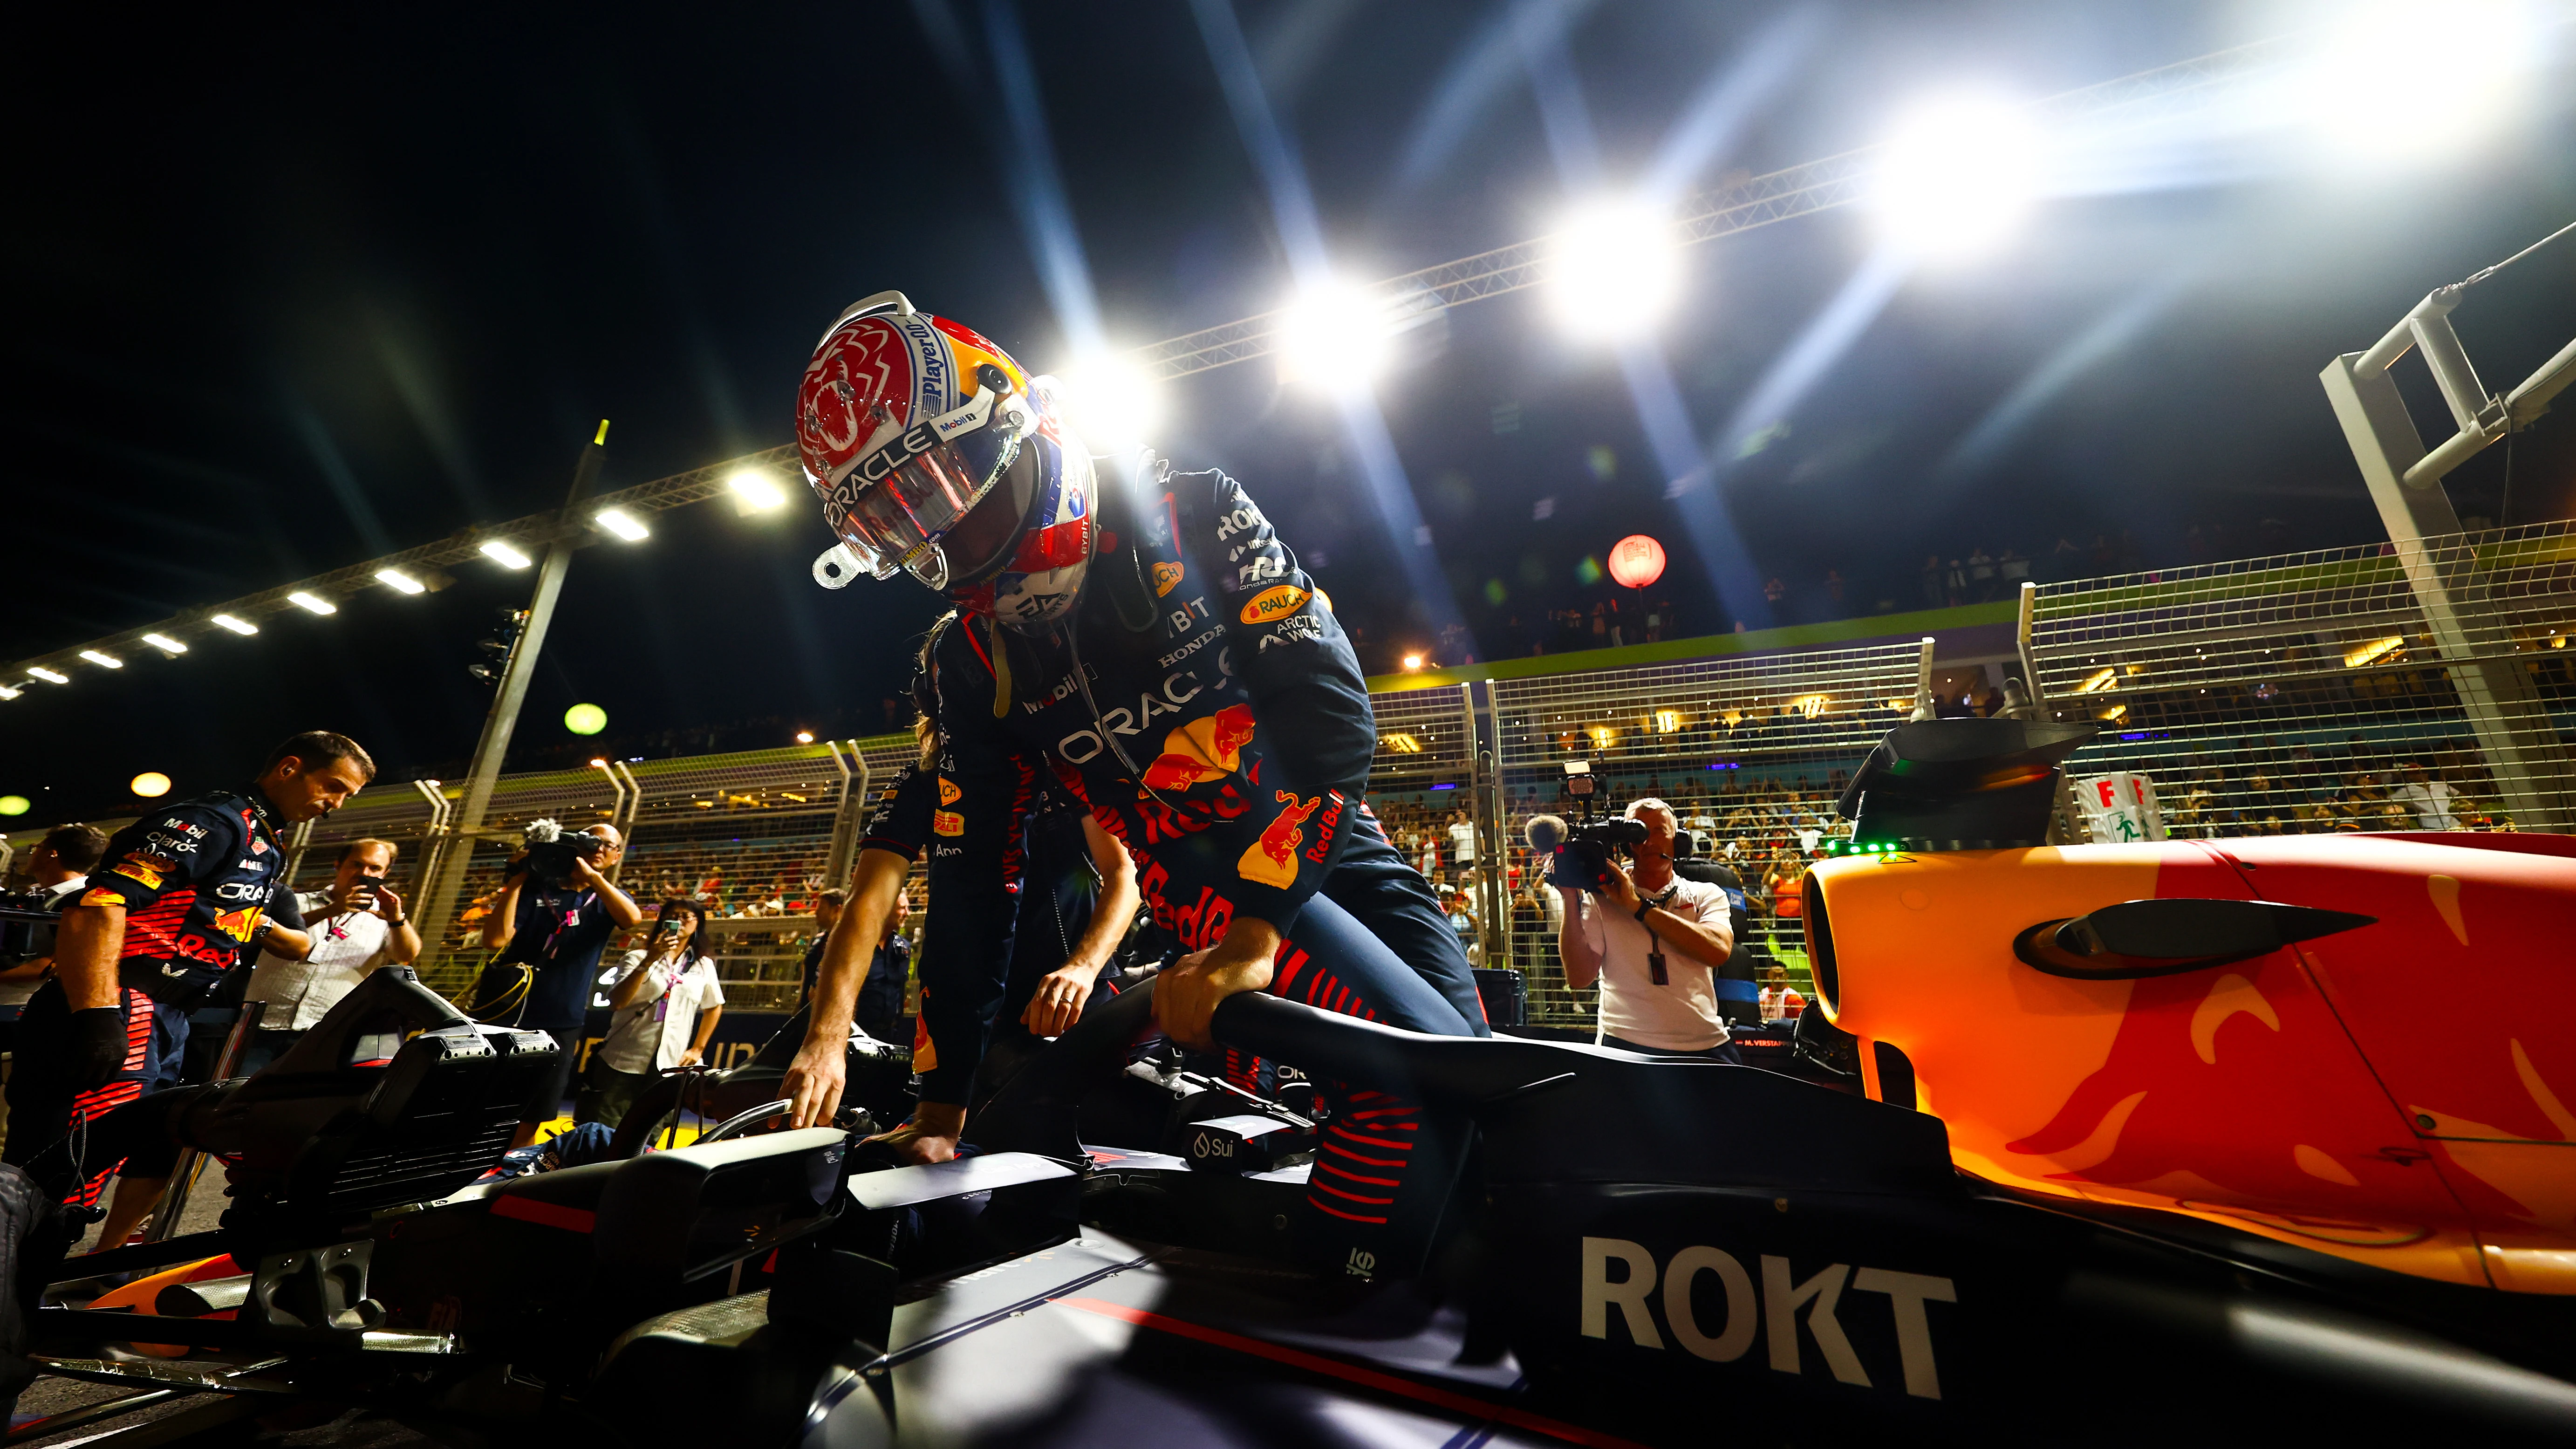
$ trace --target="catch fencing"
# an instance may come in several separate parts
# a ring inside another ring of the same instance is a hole
[[[2035,594],[2028,647],[2049,713],[2104,729],[2073,763],[2078,775],[2130,769],[2152,777],[2173,836],[2442,828],[2576,828],[2576,648],[2576,529],[2560,523],[2436,539],[2416,553],[2361,547],[2048,585]],[[1914,637],[1820,647],[1767,646],[1762,636],[1719,636],[1701,658],[1635,663],[1641,651],[1610,651],[1378,681],[1371,805],[1392,838],[1456,901],[1479,960],[1524,971],[1536,1025],[1590,1026],[1595,996],[1569,989],[1557,952],[1558,896],[1543,887],[1523,834],[1532,813],[1563,811],[1564,763],[1589,761],[1612,813],[1640,795],[1659,795],[1743,877],[1763,976],[1808,989],[1798,886],[1819,846],[1843,833],[1832,803],[1872,743],[1914,709],[1921,647]],[[675,894],[712,901],[711,931],[728,1000],[743,1010],[785,1010],[796,1004],[815,893],[846,876],[874,790],[915,755],[910,735],[502,777],[477,840],[445,829],[462,785],[388,781],[294,839],[298,888],[325,884],[342,843],[368,835],[401,845],[392,883],[421,916],[413,885],[440,851],[471,851],[444,939],[429,944],[423,974],[441,991],[461,995],[481,961],[480,924],[525,821],[619,822],[631,841],[618,877],[642,901]],[[1942,711],[1996,708],[2010,656],[1941,662],[1982,665],[1992,690]],[[929,903],[919,866],[907,886],[915,938]],[[22,851],[42,832],[12,834]]]
[[[2576,777],[2567,743],[2576,720],[2576,651],[2567,646],[2576,611],[2576,532],[2564,521],[2397,545],[2342,549],[2042,586],[2036,596],[2032,638],[2043,689],[2060,718],[2097,722],[2104,734],[2078,758],[2084,771],[2134,770],[2152,777],[2169,833],[2187,837],[2344,831],[2513,828],[2576,832]]]

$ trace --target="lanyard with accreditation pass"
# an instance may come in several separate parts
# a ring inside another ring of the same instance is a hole
[[[1646,929],[1650,939],[1650,950],[1647,958],[1652,985],[1665,986],[1670,984],[1666,958],[1660,948],[1660,939],[1651,926],[1646,925],[1645,917],[1647,910],[1663,908],[1678,893],[1679,883],[1675,882],[1659,897],[1648,898],[1641,896],[1641,903],[1634,918]]]

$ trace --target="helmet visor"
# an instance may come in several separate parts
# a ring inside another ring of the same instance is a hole
[[[949,567],[938,543],[990,493],[1034,427],[1035,417],[1026,399],[987,383],[963,407],[913,426],[860,458],[826,498],[826,520],[879,578],[907,568],[931,587],[945,587]]]

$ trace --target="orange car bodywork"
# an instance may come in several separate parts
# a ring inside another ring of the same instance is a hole
[[[1861,1039],[1866,1087],[1879,1095],[1873,1041],[1899,1046],[1915,1069],[1919,1106],[1944,1118],[1957,1167],[1985,1180],[2039,1193],[2186,1213],[2346,1259],[2432,1279],[2525,1293],[2576,1294],[2576,853],[2563,838],[2469,846],[2416,837],[2346,835],[1843,857],[1812,872],[1832,933],[1833,981],[1818,980],[1828,1018]],[[2135,980],[2078,981],[2043,973],[2015,957],[2013,938],[2026,927],[2124,901],[2162,897],[2258,899],[2374,916],[2378,922],[2231,963]]]

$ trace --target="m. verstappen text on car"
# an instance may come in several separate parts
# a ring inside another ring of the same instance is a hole
[[[886,293],[847,311],[818,346],[799,395],[799,451],[844,549],[882,577],[907,570],[961,604],[930,644],[941,752],[931,871],[938,899],[925,949],[993,958],[1008,928],[1006,856],[1022,779],[1013,760],[1037,757],[1138,859],[1143,900],[1189,952],[1159,980],[1157,1022],[1184,1045],[1209,1047],[1208,1016],[1226,995],[1266,989],[1430,1033],[1480,1036],[1486,1029],[1466,961],[1426,884],[1388,845],[1360,796],[1375,745],[1374,721],[1355,657],[1329,606],[1240,484],[1220,473],[1175,474],[1147,459],[1133,460],[1118,488],[1097,490],[1089,455],[1005,353],[979,335]],[[1362,1276],[1420,1250],[1458,1143],[1411,1104],[1371,1092],[1345,1092],[1307,1201],[1337,1242],[1324,1250]]]
[[[9,1093],[12,1128],[5,1160],[26,1168],[48,1194],[87,1212],[126,1155],[113,1144],[90,1145],[86,1128],[116,1106],[177,1083],[190,1012],[263,939],[302,955],[310,940],[267,919],[272,899],[280,896],[284,858],[276,829],[334,811],[374,777],[374,762],[352,739],[315,730],[293,736],[275,748],[248,790],[216,792],[151,812],[113,837],[78,904],[65,907],[55,949],[55,977],[28,1002]],[[121,1242],[158,1198],[171,1163],[164,1143],[139,1146],[100,1239],[109,1248]]]

